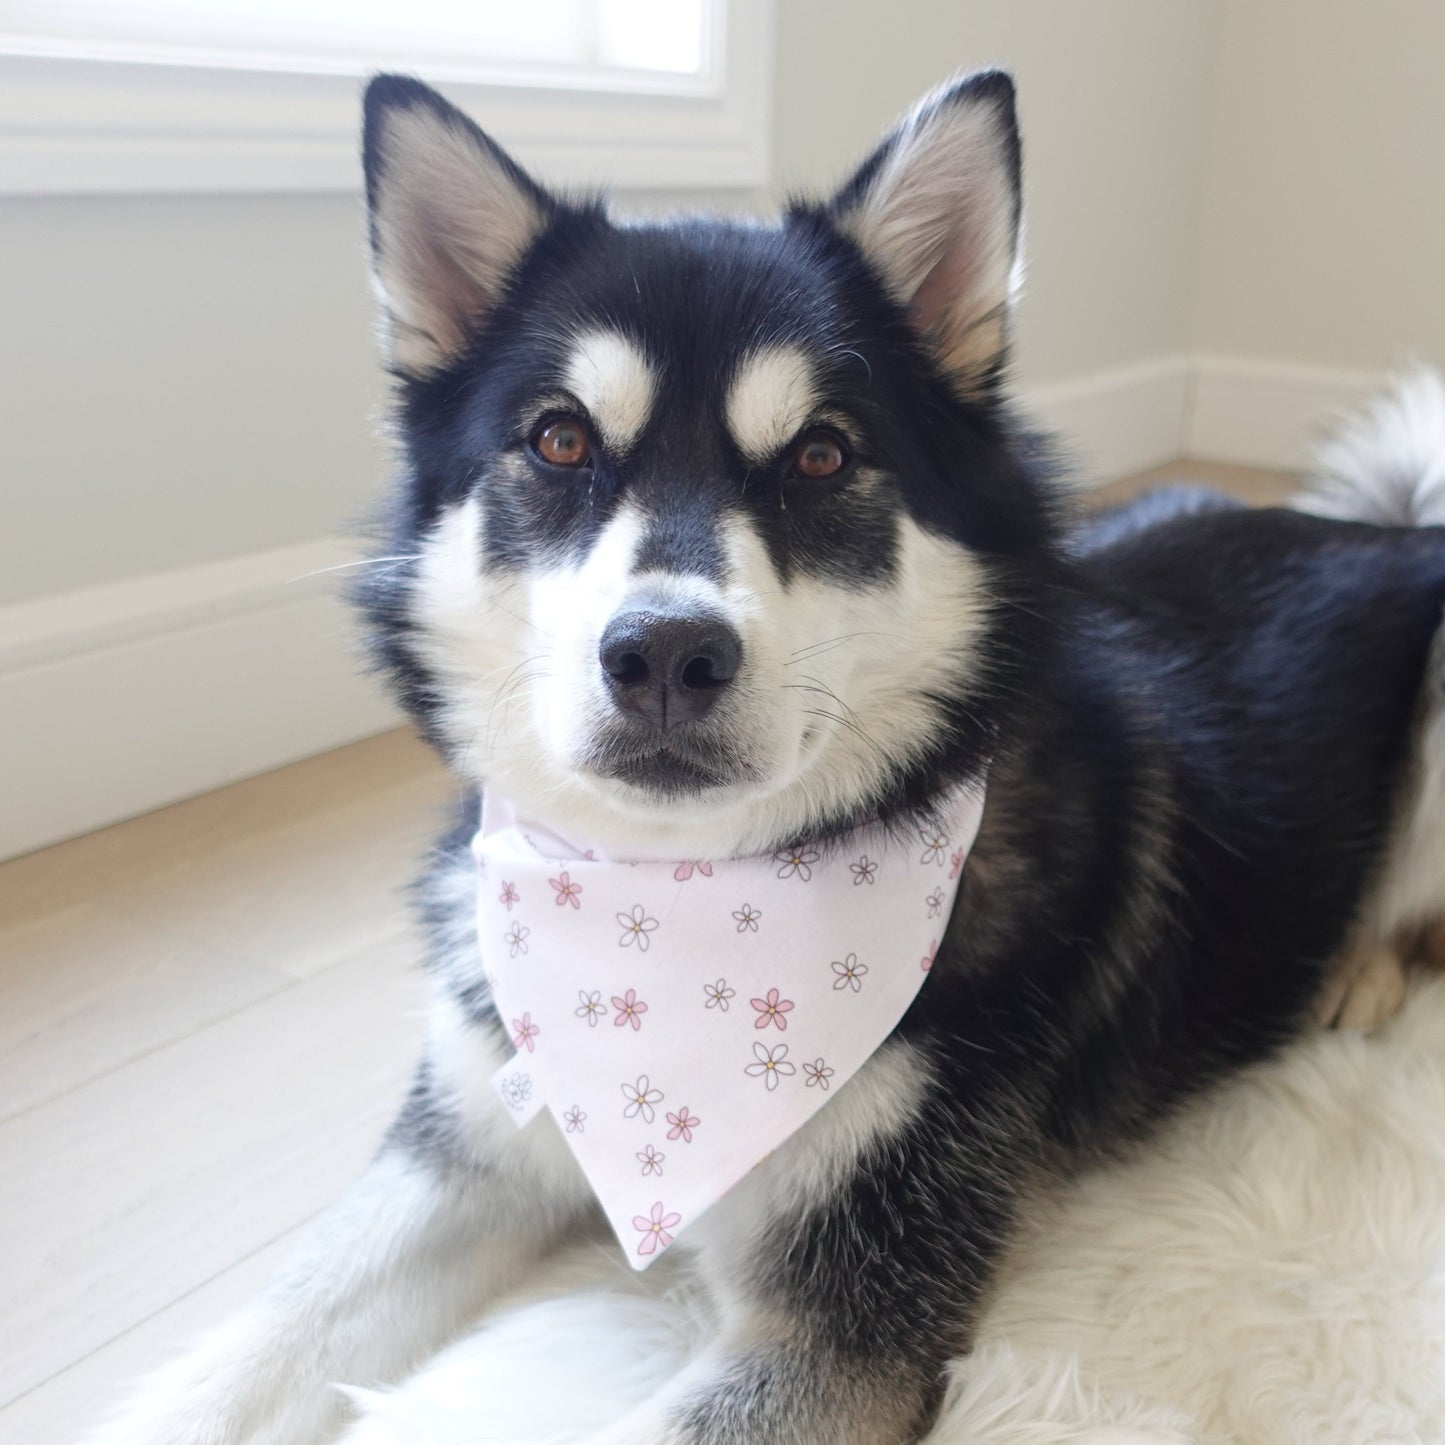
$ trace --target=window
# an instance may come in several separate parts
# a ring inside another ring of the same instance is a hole
[[[16,193],[129,190],[335,190],[358,185],[355,145],[359,80],[377,69],[408,70],[438,85],[547,179],[562,183],[605,181],[628,187],[758,186],[767,180],[772,0],[193,0],[152,0],[142,8],[92,0],[8,0],[0,12],[0,190]]]
[[[709,79],[711,21],[722,8],[705,0],[531,0],[520,6],[462,0],[180,0],[155,0],[141,8],[89,0],[8,0],[3,13],[0,53],[67,59],[359,76],[380,68],[412,69],[442,80],[613,88],[689,89]]]

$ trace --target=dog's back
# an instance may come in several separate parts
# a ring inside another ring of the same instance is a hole
[[[1128,653],[1129,696],[1142,729],[1170,754],[1180,826],[1194,837],[1199,865],[1189,879],[1191,1001],[1184,1013],[1226,1022],[1214,1047],[1227,1054],[1231,1039],[1246,1053],[1257,1028],[1286,1028],[1291,1011],[1309,1008],[1321,959],[1336,956],[1337,980],[1317,1006],[1326,1019],[1375,1024],[1403,999],[1402,962],[1445,912],[1445,526],[1445,415],[1445,388],[1437,374],[1413,374],[1325,445],[1305,492],[1290,509],[1250,510],[1219,494],[1185,488],[1157,492],[1086,523],[1074,544],[1109,654]]]

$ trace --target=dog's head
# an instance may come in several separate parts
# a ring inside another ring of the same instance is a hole
[[[362,592],[381,654],[412,710],[456,767],[571,835],[613,849],[701,856],[755,848],[909,804],[977,769],[988,748],[1008,656],[1019,649],[1029,562],[1048,547],[1049,515],[999,393],[1019,254],[1019,149],[1011,81],[992,71],[954,83],[911,114],[829,203],[796,205],[774,226],[708,221],[620,224],[597,201],[573,202],[548,193],[454,107],[414,80],[381,76],[366,94],[365,163],[374,273],[397,398],[405,486],[395,531]]]

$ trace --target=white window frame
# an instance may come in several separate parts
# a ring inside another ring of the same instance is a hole
[[[360,80],[351,76],[6,53],[0,56],[0,195],[127,193],[350,192],[360,189],[358,150]],[[719,61],[705,82],[670,86],[667,94],[653,81],[634,89],[554,88],[525,77],[510,83],[443,83],[438,87],[546,181],[561,185],[604,185],[641,191],[763,187],[770,181],[774,0],[726,0],[711,46]]]

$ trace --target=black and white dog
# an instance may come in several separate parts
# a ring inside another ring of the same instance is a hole
[[[985,819],[931,975],[892,1037],[821,1112],[707,1214],[684,1242],[719,1302],[716,1343],[665,1391],[597,1439],[618,1442],[895,1442],[923,1431],[1029,1194],[1136,1139],[1180,1100],[1285,1043],[1315,1015],[1390,1004],[1393,937],[1445,915],[1445,651],[1434,642],[1445,605],[1445,530],[1243,509],[1212,497],[1156,498],[1083,527],[1064,517],[1048,450],[1019,424],[1004,387],[1011,300],[1019,271],[1020,153],[1011,80],[994,71],[966,77],[919,106],[831,201],[793,206],[777,225],[615,223],[600,203],[553,196],[432,90],[406,78],[380,77],[366,94],[365,155],[372,252],[396,391],[403,475],[386,556],[362,595],[380,661],[410,711],[474,794],[423,887],[436,989],[427,1045],[411,1096],[371,1170],[319,1226],[301,1258],[250,1309],[161,1376],[101,1438],[113,1445],[298,1445],[331,1437],[343,1415],[333,1384],[391,1381],[442,1344],[559,1241],[596,1221],[587,1187],[550,1121],[517,1132],[487,1082],[510,1050],[483,976],[470,839],[482,786],[618,856],[750,856],[880,820],[901,825],[987,772]],[[1408,523],[1412,482],[1367,447],[1345,456],[1328,509],[1362,516],[1399,486],[1402,505],[1379,520]],[[608,627],[632,617],[624,661],[610,656]]]

